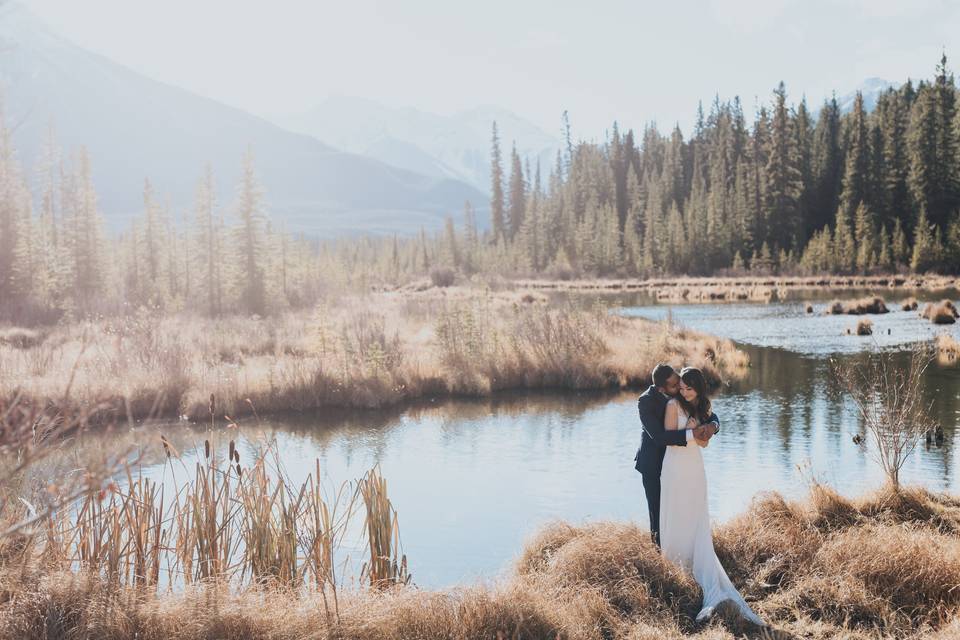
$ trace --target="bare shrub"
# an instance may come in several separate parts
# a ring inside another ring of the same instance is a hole
[[[869,442],[871,453],[881,467],[895,490],[899,488],[899,473],[923,435],[935,425],[928,412],[930,407],[923,397],[923,375],[933,358],[932,352],[926,345],[918,345],[912,350],[906,367],[898,366],[894,355],[888,352],[869,355],[864,363],[832,361],[832,372],[835,379],[855,405],[868,435],[863,446]]]

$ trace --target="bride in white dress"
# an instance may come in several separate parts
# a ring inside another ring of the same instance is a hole
[[[707,445],[698,441],[684,447],[670,446],[666,448],[661,477],[660,531],[663,556],[691,572],[703,591],[703,604],[696,621],[707,620],[722,601],[729,600],[738,607],[744,617],[760,626],[765,624],[752,610],[732,584],[717,557],[713,546],[707,496],[707,486],[701,447]],[[682,429],[699,425],[711,412],[705,380],[700,369],[686,368],[681,372],[680,396],[669,401],[664,422],[665,429]]]

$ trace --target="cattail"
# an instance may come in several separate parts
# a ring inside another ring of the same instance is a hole
[[[167,458],[171,457],[170,445],[166,437],[161,433],[161,442]]]
[[[210,457],[210,452],[211,454],[210,447],[211,449],[209,440],[205,440],[204,444],[205,450],[205,456],[208,460]]]
[[[234,459],[235,449],[235,444],[234,440],[230,440],[229,445],[229,453],[228,460],[231,461]]]
[[[236,466],[236,470],[238,477],[241,477],[242,475],[242,471],[239,463],[237,463]]]
[[[209,411],[211,415],[211,417],[213,417],[215,413],[215,396],[212,392],[210,395],[209,407]]]

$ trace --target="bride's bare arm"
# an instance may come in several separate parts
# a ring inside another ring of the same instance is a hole
[[[677,430],[678,412],[676,402],[671,401],[667,404],[664,422],[664,428],[667,430]]]

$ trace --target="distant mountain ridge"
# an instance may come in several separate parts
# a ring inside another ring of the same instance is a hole
[[[142,190],[147,177],[178,214],[192,206],[195,190],[207,161],[214,167],[220,206],[231,209],[244,151],[252,145],[270,213],[289,229],[326,237],[359,231],[415,233],[421,228],[440,229],[445,214],[459,216],[467,199],[481,212],[488,207],[487,194],[460,180],[402,169],[363,155],[343,152],[307,135],[293,133],[243,111],[148,78],[59,37],[17,2],[0,3],[0,81],[7,120],[20,161],[28,172],[36,167],[51,121],[64,152],[85,145],[89,151],[100,206],[110,227],[121,228],[143,209]]]
[[[863,94],[864,109],[869,112],[875,108],[878,97],[890,88],[898,89],[904,83],[899,83],[893,82],[876,77],[872,77],[865,80],[857,89],[837,98],[838,105],[840,109],[841,113],[847,113],[853,110],[856,94],[858,91]]]
[[[446,116],[407,107],[393,108],[365,98],[347,97],[332,97],[303,113],[273,118],[276,123],[291,130],[314,136],[342,149],[382,160],[403,168],[420,171],[436,177],[451,177],[463,180],[485,191],[489,190],[492,122],[496,121],[504,157],[508,159],[512,144],[516,140],[518,153],[525,162],[528,158],[533,168],[539,159],[545,176],[553,164],[556,152],[560,147],[559,139],[546,133],[536,125],[506,109],[494,106],[483,106]]]

